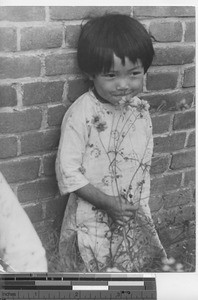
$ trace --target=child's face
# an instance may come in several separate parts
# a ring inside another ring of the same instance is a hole
[[[123,65],[121,59],[114,55],[114,65],[106,75],[102,73],[91,78],[97,91],[100,96],[112,104],[118,105],[123,96],[130,95],[132,97],[136,96],[140,92],[141,92],[143,87],[144,69],[139,59],[134,65],[126,56],[125,58],[125,65]]]

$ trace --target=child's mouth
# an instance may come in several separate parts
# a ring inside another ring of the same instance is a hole
[[[128,92],[126,93],[127,92],[124,93],[114,94],[114,96],[121,97],[123,97],[128,96],[132,94],[132,92]]]

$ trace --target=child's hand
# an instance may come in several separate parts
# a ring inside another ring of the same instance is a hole
[[[112,196],[105,194],[91,184],[90,183],[85,186],[79,189],[75,192],[77,195],[90,203],[99,209],[106,211],[107,213],[111,218],[114,222],[122,226],[124,226],[129,220],[134,218],[135,211],[138,209],[139,203],[133,204],[131,203],[123,197],[121,196]]]
[[[109,203],[107,210],[106,210],[108,214],[112,219],[114,222],[122,226],[126,225],[126,224],[129,220],[134,218],[134,214],[138,207],[136,206],[135,206],[127,201],[122,197],[116,197],[110,196]]]

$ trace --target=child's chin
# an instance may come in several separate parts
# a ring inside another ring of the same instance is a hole
[[[115,106],[119,105],[120,101],[116,100],[117,101],[113,100],[107,100],[109,103]]]
[[[119,104],[122,99],[122,97],[116,97],[114,98],[110,101],[108,101],[115,105],[119,105]]]

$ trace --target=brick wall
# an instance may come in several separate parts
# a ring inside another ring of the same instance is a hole
[[[185,240],[185,234],[188,233],[194,221],[194,199],[193,195],[195,178],[195,115],[194,102],[195,68],[194,60],[195,54],[195,11],[192,7],[68,7],[0,7],[0,169],[12,187],[31,219],[43,240],[48,226],[54,226],[55,220],[60,220],[67,200],[60,197],[56,183],[54,165],[60,133],[60,125],[64,114],[69,105],[83,92],[88,90],[76,63],[76,47],[81,23],[83,18],[87,18],[91,15],[100,15],[107,11],[119,12],[132,15],[141,21],[153,37],[156,54],[153,64],[146,77],[142,97],[150,102],[154,133],[154,153],[151,173],[152,179],[150,204],[157,227],[165,244],[182,247]]]

